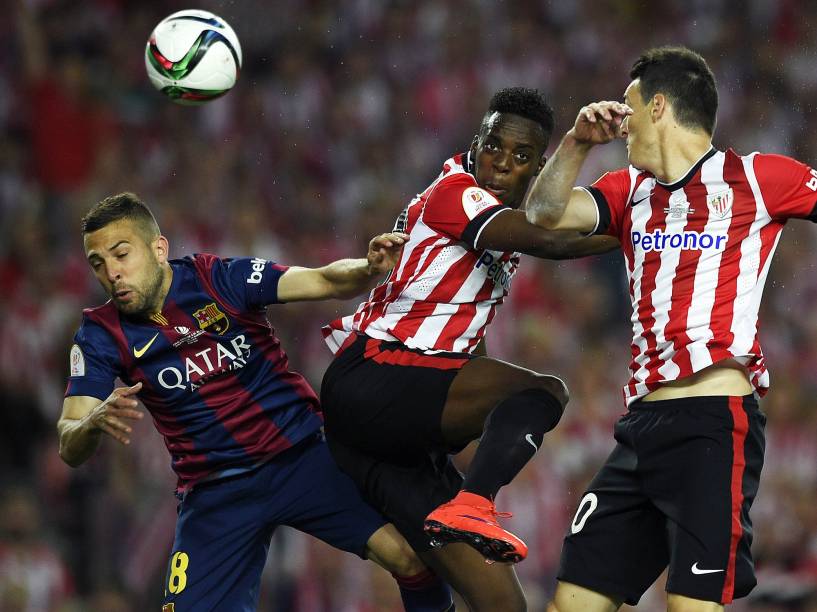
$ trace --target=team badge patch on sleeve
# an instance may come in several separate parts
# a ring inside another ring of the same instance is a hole
[[[493,195],[483,189],[476,187],[469,187],[463,191],[462,198],[463,209],[469,219],[472,220],[483,211],[491,207],[502,204]]]
[[[84,356],[80,347],[75,343],[70,350],[70,376],[84,376],[85,372],[85,363]]]

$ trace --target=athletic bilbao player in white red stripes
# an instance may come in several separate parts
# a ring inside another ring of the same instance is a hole
[[[547,257],[587,254],[611,249],[619,244],[613,237],[582,238],[577,232],[567,241],[554,239],[561,232],[549,232],[527,222],[520,205],[532,178],[544,166],[544,153],[553,127],[552,112],[536,90],[512,88],[496,93],[467,154],[459,154],[446,161],[438,178],[409,204],[398,219],[397,228],[410,235],[397,266],[355,314],[331,323],[325,330],[326,340],[337,355],[324,376],[321,394],[328,440],[338,463],[358,484],[367,499],[388,516],[431,567],[461,594],[473,610],[524,610],[525,600],[511,564],[486,565],[482,555],[492,560],[517,561],[526,556],[526,545],[498,524],[493,499],[500,487],[510,482],[543,442],[544,434],[558,423],[568,396],[562,380],[484,356],[483,340],[488,326],[509,289],[522,252]],[[463,481],[446,456],[482,435],[482,441]]]
[[[778,155],[715,150],[711,143],[717,108],[715,78],[702,57],[686,48],[668,47],[646,51],[633,65],[623,104],[605,101],[585,107],[534,185],[526,203],[529,220],[544,227],[610,235],[620,240],[626,261],[633,312],[632,362],[624,396],[629,409],[615,427],[617,446],[584,495],[564,543],[559,584],[551,610],[593,612],[615,611],[623,602],[633,604],[668,565],[668,610],[676,611],[719,610],[735,598],[747,595],[756,583],[750,548],[752,534],[749,509],[756,493],[763,460],[765,416],[759,411],[756,397],[765,394],[770,380],[758,338],[758,312],[763,288],[781,230],[789,218],[817,220],[817,172],[799,161]],[[590,148],[618,137],[626,138],[630,167],[606,174],[588,188],[571,188]]]

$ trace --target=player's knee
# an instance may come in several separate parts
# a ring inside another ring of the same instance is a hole
[[[421,559],[417,555],[413,549],[406,543],[405,546],[401,546],[396,556],[393,558],[391,571],[398,576],[409,577],[414,576],[427,570],[427,568]]]
[[[563,380],[555,376],[549,375],[540,375],[540,384],[543,389],[547,391],[557,399],[563,408],[565,407],[569,400],[569,389]]]
[[[392,573],[401,576],[413,576],[425,570],[426,566],[407,542],[392,524],[387,524],[372,535],[367,544],[367,557]]]

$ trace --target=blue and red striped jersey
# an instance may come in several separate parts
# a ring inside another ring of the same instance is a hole
[[[323,426],[317,396],[303,376],[289,369],[288,359],[266,317],[265,305],[277,303],[278,280],[288,268],[262,259],[239,258],[226,260],[207,253],[170,261],[174,276],[161,313],[143,321],[121,314],[112,302],[85,311],[71,353],[71,371],[65,396],[89,396],[105,400],[111,393],[117,377],[128,385],[143,382],[139,397],[151,415],[168,448],[180,490],[185,490],[197,483],[249,470],[316,432]]]

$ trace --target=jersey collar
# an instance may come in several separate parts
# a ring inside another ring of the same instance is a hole
[[[669,191],[673,191],[684,187],[698,171],[704,163],[716,153],[716,150],[711,144],[709,150],[700,157],[691,167],[682,178],[672,183],[663,183],[656,178],[656,184],[657,183]]]

